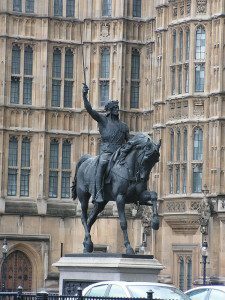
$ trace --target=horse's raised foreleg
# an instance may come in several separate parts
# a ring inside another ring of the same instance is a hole
[[[133,255],[134,253],[134,251],[130,244],[129,237],[128,239],[127,226],[127,222],[125,214],[125,199],[123,195],[119,194],[117,197],[116,201],[117,205],[118,213],[120,221],[120,225],[123,232],[124,240],[124,244],[126,248],[126,254]]]
[[[152,215],[151,225],[152,229],[157,230],[159,229],[159,222],[160,224],[159,220],[157,204],[157,193],[155,192],[149,192],[151,193],[152,209],[153,217]]]
[[[83,243],[84,249],[83,251],[84,253],[89,252],[87,253],[93,252],[93,243],[91,239],[90,231],[87,224],[87,219],[88,203],[90,196],[90,194],[88,193],[79,193],[78,197],[81,204],[81,209],[82,211],[81,215],[81,219],[85,232],[85,237]]]

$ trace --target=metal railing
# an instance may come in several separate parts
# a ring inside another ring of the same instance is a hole
[[[69,295],[50,294],[44,291],[36,293],[31,293],[23,292],[23,291],[22,287],[18,287],[18,288],[17,292],[0,292],[0,300],[147,300],[164,300],[166,299],[153,298],[153,292],[149,290],[146,294],[146,298],[137,298],[115,297],[104,297],[86,296],[82,296],[82,289],[80,288],[77,289],[77,294],[73,296]],[[172,300],[174,299],[169,299]]]

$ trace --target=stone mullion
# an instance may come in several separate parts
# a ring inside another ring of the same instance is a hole
[[[20,88],[19,95],[20,93],[19,100],[19,104],[23,104],[23,97],[24,87],[23,89],[24,83],[24,45],[22,45],[21,48],[21,53],[20,60],[21,58],[20,65]]]
[[[217,121],[216,124],[217,125],[216,130],[216,164],[217,168],[216,181],[216,193],[219,194],[221,193],[220,186],[221,188],[221,149],[222,143],[221,145],[222,139],[222,133],[221,122],[219,121]]]
[[[219,43],[220,47],[219,48],[219,65],[220,63],[219,72],[219,79],[220,77],[219,84],[219,91],[222,91],[223,89],[223,85],[224,79],[223,81],[224,76],[223,73],[224,75],[223,69],[224,71],[224,59],[223,61],[224,52],[223,48],[224,42],[224,38],[223,23],[221,19],[220,24]]]
[[[4,196],[7,184],[6,186],[6,181],[5,179],[7,178],[6,174],[6,170],[4,160],[5,162],[6,151],[2,150],[5,148],[6,150],[6,147],[4,147],[4,132],[2,131],[0,131],[0,162],[1,166],[0,179],[0,213],[4,213],[5,211],[5,194]]]
[[[206,123],[203,129],[203,155],[202,172],[202,188],[205,183],[208,187],[208,180],[209,172],[208,174],[209,167],[209,163],[210,159],[209,154],[209,145],[212,145],[209,140],[210,138],[208,132],[209,134],[209,125],[207,124]]]
[[[116,76],[116,89],[117,87],[116,96],[117,94],[116,99],[118,99],[120,102],[120,108],[124,106],[122,103],[124,86],[123,75],[124,70],[123,65],[124,65],[123,48],[124,48],[122,43],[118,44],[117,45],[117,53],[115,54],[116,56],[116,62],[115,66],[116,70],[115,72]]]
[[[109,47],[110,55],[110,63],[109,78],[108,77],[109,83],[109,99],[113,99],[114,98],[113,95],[113,84],[114,80],[113,76],[114,70],[113,71],[114,66],[113,61],[113,47],[111,46]]]
[[[61,199],[62,183],[62,138],[60,138],[59,141],[59,150],[58,165],[57,172],[58,170],[58,197],[56,198]]]
[[[20,188],[21,172],[21,159],[22,143],[22,136],[17,136],[18,140],[18,153],[17,153],[18,155],[17,160],[18,158],[17,171],[17,191],[16,196],[20,196]]]
[[[124,105],[125,109],[129,109],[130,108],[130,104],[131,88],[131,63],[132,47],[128,45],[126,45],[125,56],[125,61],[126,59],[125,66],[125,101],[126,105]]]
[[[100,101],[100,79],[99,81],[100,76],[100,72],[101,56],[101,46],[99,45],[97,45],[97,50],[95,56],[96,56],[94,62],[95,60],[94,67],[94,74],[95,74],[94,78],[96,78],[96,89],[92,91],[92,98],[93,96],[92,102],[94,106],[95,107],[99,107]]]

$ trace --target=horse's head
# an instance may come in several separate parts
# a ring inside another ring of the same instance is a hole
[[[149,174],[154,165],[159,161],[160,154],[159,150],[161,145],[161,141],[157,144],[152,141],[150,137],[148,137],[144,145],[143,144],[141,148],[140,146],[140,152],[138,161],[139,165],[139,175],[141,180],[148,180]]]

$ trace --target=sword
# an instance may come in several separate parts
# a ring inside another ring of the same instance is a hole
[[[84,83],[82,84],[86,85],[86,80],[85,65],[84,58],[83,43],[82,37],[81,22],[80,24],[80,32],[81,46],[82,60],[83,69]]]

